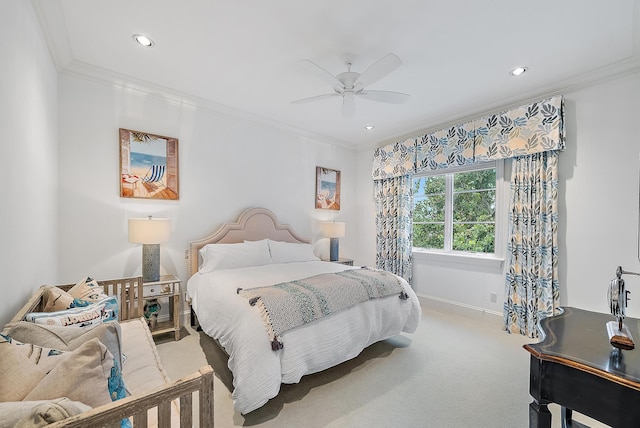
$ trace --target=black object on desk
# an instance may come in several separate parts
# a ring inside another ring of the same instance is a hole
[[[540,329],[544,339],[540,342],[523,346],[531,354],[530,365],[530,393],[534,400],[529,407],[529,428],[551,428],[551,415],[547,406],[551,403],[559,404],[562,408],[563,426],[580,426],[571,422],[571,415],[574,410],[615,428],[640,427],[640,349],[624,350],[611,346],[605,326],[612,316],[566,306],[561,314],[540,321]],[[626,323],[634,337],[639,337],[640,320],[627,318]]]

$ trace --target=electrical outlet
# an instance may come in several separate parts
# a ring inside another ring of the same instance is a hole
[[[495,292],[491,292],[490,295],[490,302],[495,303],[497,302],[497,293]]]
[[[189,257],[189,250],[187,249],[186,248],[184,253],[185,255],[185,259],[188,259]]]

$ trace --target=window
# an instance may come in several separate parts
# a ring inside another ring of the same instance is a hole
[[[451,252],[480,253],[494,255],[496,251],[496,217],[497,183],[501,172],[494,161],[477,166],[461,168],[451,172],[417,176],[413,178],[414,199],[413,222],[413,248]]]

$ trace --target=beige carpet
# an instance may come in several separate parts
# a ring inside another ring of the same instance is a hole
[[[520,335],[511,335],[501,330],[499,317],[491,315],[450,314],[439,309],[427,308],[423,303],[423,317],[416,333],[404,334],[370,346],[356,358],[326,371],[304,377],[299,384],[282,386],[280,394],[261,408],[244,416],[234,411],[228,386],[232,380],[224,356],[207,336],[189,328],[183,329],[184,337],[178,342],[167,339],[158,340],[158,350],[170,378],[176,379],[194,372],[203,365],[210,364],[216,370],[215,391],[215,426],[222,428],[238,426],[279,427],[432,427],[436,428],[463,427],[518,428],[528,426],[528,405],[531,401],[528,391],[529,373],[529,355],[521,346],[532,341]],[[555,427],[560,427],[559,406],[551,405]],[[595,427],[606,427],[580,415],[575,415],[575,419]]]

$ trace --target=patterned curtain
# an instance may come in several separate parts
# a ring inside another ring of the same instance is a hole
[[[474,163],[474,122],[467,122],[467,123],[420,136],[417,140],[416,153],[416,172],[426,171],[466,165]]]
[[[376,264],[377,268],[391,272],[405,279],[411,284],[412,276],[412,210],[413,204],[412,175],[400,176],[374,181],[374,190],[376,209]]]
[[[376,196],[377,266],[411,280],[412,222],[412,198],[411,177],[413,173],[447,168],[500,159],[513,158],[512,205],[510,215],[508,254],[509,263],[506,278],[506,299],[504,309],[505,326],[508,331],[537,336],[536,325],[539,319],[553,314],[558,305],[557,254],[557,156],[565,147],[564,110],[563,97],[559,95],[536,102],[376,149],[373,159],[372,172]]]
[[[415,171],[415,162],[416,144],[414,139],[408,139],[403,141],[377,148],[374,153],[373,158],[372,179],[379,180],[411,174]]]
[[[494,115],[488,116],[474,121],[475,138],[474,147],[474,162],[481,162],[527,155],[552,150],[562,151],[565,147],[564,112],[563,99],[561,95],[529,104]]]
[[[548,151],[514,158],[511,185],[512,192],[509,216],[509,235],[507,249],[508,268],[506,276],[504,314],[505,329],[510,333],[517,332],[533,338],[538,337],[537,324],[539,320],[554,315],[559,305],[558,268],[557,262],[558,256],[557,227],[558,219],[557,201],[558,179],[557,171],[558,151]]]

